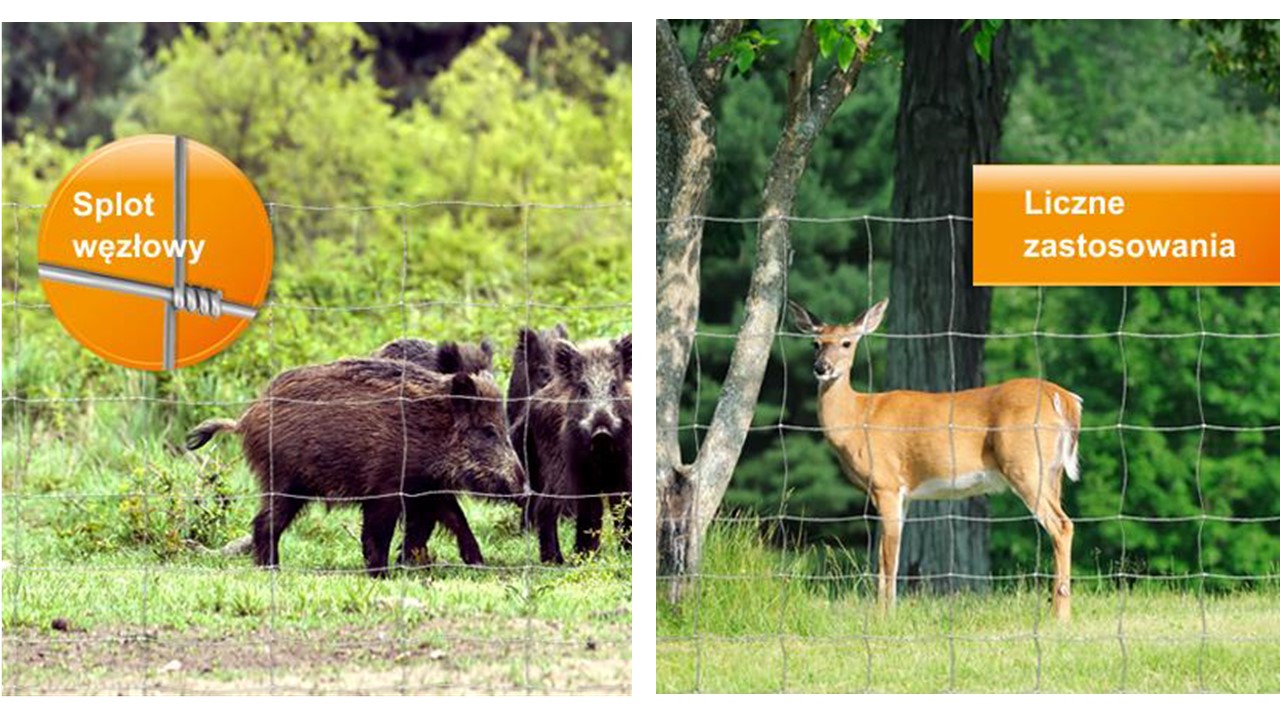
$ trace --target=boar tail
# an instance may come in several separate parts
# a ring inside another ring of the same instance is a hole
[[[186,440],[186,449],[195,450],[201,447],[211,440],[215,435],[223,431],[238,432],[238,422],[230,419],[211,419],[202,423],[188,433]]]

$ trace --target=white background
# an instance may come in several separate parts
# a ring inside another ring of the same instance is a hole
[[[20,3],[10,0],[4,10],[5,20],[162,20],[182,16],[190,20],[259,20],[608,21],[633,23],[633,275],[635,488],[633,578],[633,696],[617,698],[293,698],[64,698],[56,699],[0,697],[0,718],[37,720],[160,717],[215,718],[295,715],[287,720],[372,720],[395,715],[410,720],[489,720],[493,718],[596,720],[702,718],[713,720],[753,720],[763,718],[842,720],[974,717],[1035,719],[1127,717],[1154,720],[1195,716],[1199,720],[1230,720],[1226,714],[1239,714],[1243,720],[1280,716],[1277,696],[832,696],[660,696],[655,694],[655,560],[654,541],[655,355],[655,88],[654,73],[655,17],[674,13],[684,17],[773,17],[780,13],[818,17],[1009,17],[1023,13],[1067,17],[1139,17],[1152,10],[1171,16],[1192,17],[1209,11],[1221,17],[1275,14],[1276,6],[1262,3],[1130,4],[1091,2],[1032,5],[1024,3],[874,3],[870,4],[726,2],[666,3],[498,2],[473,5],[425,1],[318,5],[228,1],[213,3]]]

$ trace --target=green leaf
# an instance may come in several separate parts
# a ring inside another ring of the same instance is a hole
[[[973,41],[973,46],[975,51],[982,60],[986,61],[990,60],[991,49],[994,35],[987,33],[984,29],[976,34]]]
[[[735,59],[736,66],[739,73],[745,73],[750,69],[756,58],[756,51],[752,48],[748,46],[740,49]]]
[[[839,44],[838,49],[837,62],[842,72],[847,71],[851,65],[856,48],[855,42],[851,39],[847,37],[842,37]]]
[[[828,23],[823,23],[818,25],[815,31],[817,34],[819,45],[819,49],[822,57],[829,57],[832,53],[838,40],[841,38],[840,33]]]

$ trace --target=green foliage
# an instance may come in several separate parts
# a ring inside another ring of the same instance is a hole
[[[112,119],[120,112],[124,99],[141,85],[144,75],[144,27],[137,23],[58,23],[5,23],[3,31],[3,88],[4,104],[3,121],[5,142],[15,140],[32,131],[45,132],[54,127],[62,139],[72,145],[81,145],[110,132]]]
[[[814,34],[817,40],[820,54],[823,58],[835,57],[837,64],[842,71],[847,71],[859,47],[869,42],[882,29],[879,20],[857,19],[812,21]]]
[[[714,60],[728,55],[731,59],[731,69],[744,76],[759,57],[769,48],[778,44],[778,39],[755,28],[751,28],[743,31],[733,38],[713,48],[710,53],[710,58]]]
[[[1280,108],[1237,79],[1209,77],[1195,60],[1202,47],[1194,36],[1168,23],[1147,21],[1110,21],[1102,22],[1072,22],[1068,33],[1061,22],[1040,22],[1018,26],[1012,49],[1018,74],[1005,123],[1002,158],[1009,163],[1268,163],[1280,158]]]
[[[393,138],[386,136],[392,112],[372,75],[369,59],[357,60],[354,50],[371,50],[371,40],[354,25],[338,23],[209,24],[199,36],[190,26],[156,57],[158,68],[146,87],[131,99],[114,127],[117,138],[149,132],[183,134],[217,149],[251,177],[264,197],[279,201],[304,201],[315,205],[368,204],[389,187],[396,167],[381,156],[394,148]]]
[[[55,139],[36,133],[28,133],[21,140],[4,146],[1,182],[3,186],[5,205],[0,219],[3,223],[3,283],[6,288],[16,288],[20,269],[24,276],[30,277],[36,264],[36,247],[34,242],[20,243],[9,239],[23,236],[34,237],[39,221],[38,213],[9,205],[37,206],[44,203],[65,174],[81,159],[82,151],[66,147]],[[85,150],[93,148],[96,143],[92,140]]]
[[[973,36],[973,47],[978,56],[985,61],[989,61],[993,44],[998,33],[1006,21],[998,20],[983,20],[977,21],[977,28]],[[961,32],[965,32],[975,25],[975,21],[969,19],[961,26]]]
[[[1204,44],[1203,55],[1208,58],[1210,68],[1221,76],[1235,75],[1243,78],[1276,97],[1280,97],[1280,20],[1187,20],[1180,22],[1201,37]]]

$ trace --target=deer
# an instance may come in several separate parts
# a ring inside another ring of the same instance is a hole
[[[1078,442],[1083,404],[1081,397],[1052,382],[1036,378],[1013,379],[994,385],[951,392],[896,391],[859,393],[851,386],[850,375],[859,339],[878,330],[889,302],[886,297],[848,324],[826,324],[794,300],[787,300],[797,330],[811,338],[816,353],[813,368],[819,387],[818,410],[820,427],[846,478],[867,495],[879,514],[880,545],[877,584],[879,605],[885,613],[895,605],[901,539],[909,501],[956,499],[1013,489],[1052,540],[1055,570],[1051,601],[1053,616],[1064,623],[1070,620],[1072,522],[1061,506],[1062,475],[1079,480]]]

